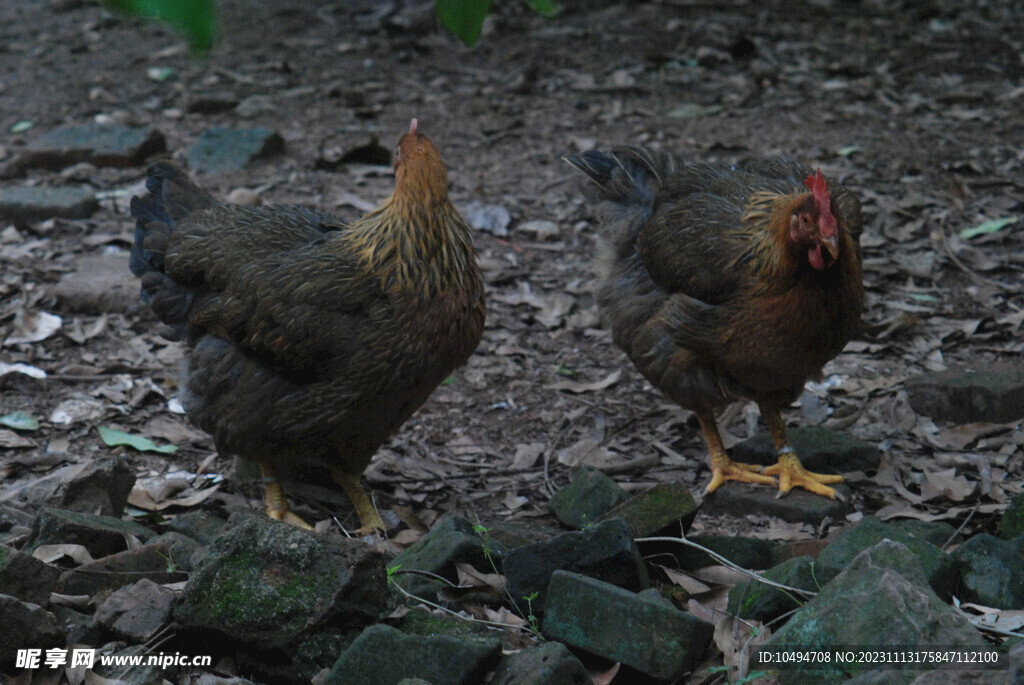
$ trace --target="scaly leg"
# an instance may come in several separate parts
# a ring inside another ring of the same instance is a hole
[[[731,480],[772,485],[776,484],[775,479],[757,472],[759,467],[755,465],[733,462],[728,456],[722,443],[714,414],[709,411],[697,411],[696,413],[709,448],[711,459],[712,479],[705,489],[705,493],[711,493],[726,481]]]
[[[786,494],[794,487],[802,487],[814,493],[834,499],[837,495],[836,491],[824,484],[843,482],[843,476],[820,474],[807,471],[803,466],[791,445],[779,410],[759,405],[762,416],[773,438],[775,448],[779,461],[774,465],[762,470],[763,474],[775,475],[779,476],[779,496]]]
[[[362,526],[353,532],[360,536],[387,530],[374,505],[361,484],[359,475],[345,472],[338,468],[331,468],[332,478],[343,488],[350,499],[354,504]]]
[[[300,517],[290,511],[275,470],[271,464],[264,462],[259,463],[265,488],[265,499],[266,513],[271,519],[280,520],[301,529],[312,530],[313,528]]]

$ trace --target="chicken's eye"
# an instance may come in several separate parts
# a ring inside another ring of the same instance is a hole
[[[802,228],[809,229],[812,225],[812,221],[810,215],[805,212],[799,215],[799,220]]]

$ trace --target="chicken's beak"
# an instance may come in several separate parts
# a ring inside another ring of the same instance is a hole
[[[839,256],[839,248],[838,235],[833,235],[821,238],[820,243],[829,254],[833,260],[837,260]]]

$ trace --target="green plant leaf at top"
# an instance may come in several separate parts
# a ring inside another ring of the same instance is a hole
[[[467,47],[474,47],[477,43],[482,26],[490,8],[491,0],[435,0],[435,10],[438,18],[443,26],[459,38]]]
[[[177,451],[178,447],[174,445],[168,445],[158,446],[151,440],[143,436],[130,434],[122,431],[102,426],[98,426],[97,429],[101,438],[106,445],[111,446],[127,445],[139,451],[148,451],[162,453],[172,453]]]
[[[192,50],[196,52],[205,52],[213,46],[217,33],[217,18],[214,0],[104,0],[104,4],[109,8],[127,15],[157,19],[166,23],[182,34],[188,41]]]
[[[563,8],[561,4],[552,0],[527,0],[527,4],[532,11],[546,18],[553,18],[557,16],[561,13]]]
[[[968,240],[979,235],[997,232],[1006,226],[1018,222],[1018,216],[1010,216],[984,222],[978,225],[961,230],[960,234],[960,238],[964,240]]]
[[[0,416],[0,425],[2,425],[16,430],[31,431],[39,429],[39,422],[26,412],[19,411]]]

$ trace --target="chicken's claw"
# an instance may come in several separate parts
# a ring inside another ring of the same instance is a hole
[[[386,531],[386,527],[379,515],[373,503],[362,486],[358,474],[347,473],[335,467],[331,471],[333,479],[343,488],[355,507],[362,526],[353,533],[360,538],[365,535],[380,534]]]
[[[300,517],[289,510],[287,502],[280,484],[277,479],[275,470],[269,464],[261,463],[260,465],[265,484],[265,502],[266,512],[269,518],[282,521],[297,528],[313,531],[313,527],[306,522]]]
[[[794,452],[781,453],[777,463],[762,470],[762,474],[778,476],[779,480],[779,497],[784,496],[794,487],[801,487],[813,493],[833,499],[837,498],[837,491],[825,484],[832,483],[838,483],[843,481],[843,477],[839,475],[821,474],[807,471]]]
[[[733,480],[743,482],[771,485],[777,484],[775,479],[758,471],[760,466],[732,461],[728,456],[723,453],[717,455],[713,454],[711,462],[712,478],[705,489],[705,494],[713,492],[726,481]]]

